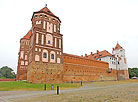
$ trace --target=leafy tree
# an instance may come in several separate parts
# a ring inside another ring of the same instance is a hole
[[[0,68],[0,77],[11,78],[16,78],[16,76],[14,72],[13,73],[13,69],[7,66],[2,66],[4,67]]]
[[[129,76],[130,78],[134,77],[138,77],[138,68],[130,68],[128,69],[129,71]]]

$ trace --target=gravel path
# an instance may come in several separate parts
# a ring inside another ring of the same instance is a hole
[[[45,100],[44,96],[52,97],[49,95],[54,95],[56,97],[61,98],[60,97],[61,95],[63,99],[67,94],[67,96],[70,98],[74,98],[74,96],[80,94],[81,97],[81,93],[82,95],[82,101],[84,97],[83,96],[87,97],[88,96],[90,97],[87,98],[93,97],[92,96],[89,96],[90,93],[92,95],[94,96],[95,94],[92,92],[96,92],[100,94],[96,94],[98,95],[94,97],[96,97],[102,93],[104,94],[103,92],[109,93],[110,91],[119,90],[123,89],[122,90],[122,91],[127,89],[129,90],[131,88],[137,88],[138,90],[138,83],[133,83],[117,85],[105,86],[99,87],[95,87],[91,84],[93,83],[89,83],[89,84],[84,85],[84,87],[76,88],[72,89],[60,90],[60,95],[56,95],[56,90],[48,91],[0,91],[0,102],[27,102],[26,100],[30,100],[28,102],[31,102],[31,100],[32,99],[38,98],[35,100],[37,101],[33,100],[32,101],[33,102],[39,102],[39,101],[41,102],[39,99],[40,98],[44,98],[44,100]],[[138,95],[138,91],[134,92],[130,90],[130,95]],[[81,98],[78,96],[76,96],[74,100],[79,98]],[[50,97],[47,101],[49,102],[50,102]],[[103,102],[101,101],[93,101],[96,102]],[[75,101],[72,100],[71,102],[75,102]],[[76,102],[78,102],[80,101],[76,100]],[[126,102],[124,101],[119,101],[121,102]],[[87,96],[85,96],[87,93],[88,95]],[[109,102],[107,101],[102,101],[105,102]],[[47,102],[45,101],[41,101],[43,102]],[[119,92],[118,96],[120,94]],[[59,98],[59,102],[60,102],[60,100]],[[88,102],[88,100],[85,101]],[[135,102],[137,100],[133,101]],[[114,101],[117,102],[118,102],[118,101]],[[83,100],[82,102],[84,102]],[[133,102],[132,100],[131,102]],[[108,91],[109,89],[109,92]],[[65,96],[64,95],[65,93]]]

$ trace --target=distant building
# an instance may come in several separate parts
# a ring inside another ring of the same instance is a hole
[[[20,48],[18,60],[17,76],[17,80],[27,80],[28,82],[37,83],[45,83],[45,82],[49,83],[70,82],[74,81],[78,82],[83,81],[89,81],[110,80],[117,80],[118,78],[123,79],[128,79],[128,78],[124,72],[128,73],[127,67],[127,63],[125,67],[124,68],[124,64],[126,61],[124,54],[124,50],[122,48],[122,52],[120,52],[120,48],[115,48],[113,52],[113,55],[111,54],[107,51],[103,51],[101,52],[97,51],[97,53],[89,55],[88,57],[83,57],[69,54],[63,53],[63,36],[64,35],[60,34],[60,30],[61,20],[56,16],[46,7],[45,7],[39,11],[33,13],[32,20],[31,18],[32,23],[32,27],[29,31],[20,41]],[[119,70],[123,70],[123,72],[117,71]],[[118,54],[118,58],[116,57]],[[115,63],[119,63],[118,65]]]
[[[113,70],[118,70],[118,74],[119,72],[120,74],[119,78],[122,79],[129,79],[128,69],[126,56],[125,55],[125,49],[123,49],[117,42],[117,46],[116,44],[115,48],[113,48],[112,54],[105,50],[103,51],[98,51],[97,49],[97,53],[92,53],[91,51],[91,54],[87,56],[84,56],[87,58],[101,61],[108,62],[109,64],[109,70],[115,69]]]

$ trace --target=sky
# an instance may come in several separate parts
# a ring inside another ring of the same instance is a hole
[[[33,12],[38,11],[44,7],[46,3],[48,7],[56,16],[58,16],[62,22],[61,25],[61,34],[63,34],[63,52],[71,54],[78,55],[90,54],[91,52],[95,53],[97,49],[98,51],[106,50],[112,53],[112,48],[116,46],[117,41],[125,50],[128,64],[129,67],[138,67],[138,0],[0,0],[0,57],[0,68],[3,66],[8,66],[14,69],[15,72],[17,72],[18,55],[20,44],[20,39],[30,30],[32,25],[31,23],[31,19]]]

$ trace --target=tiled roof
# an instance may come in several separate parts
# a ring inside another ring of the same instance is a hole
[[[56,18],[61,22],[61,20],[56,16],[46,7],[42,8],[40,11],[34,12],[31,20],[31,22],[35,13],[45,13]]]
[[[116,57],[107,51],[105,50],[99,52],[98,50],[97,53],[92,53],[86,57],[90,59],[94,59],[97,60],[95,59],[100,58],[108,56],[114,57]]]
[[[29,39],[30,39],[31,33],[32,35],[32,30],[31,30],[22,38]]]
[[[115,47],[114,49],[113,47],[113,50],[122,49],[122,47],[117,43]]]
[[[108,62],[100,61],[96,60],[85,57],[83,57],[71,54],[63,53],[63,56],[67,56],[74,57],[81,59],[94,61],[97,62],[101,62],[106,63]]]
[[[44,7],[44,8],[39,11],[41,11],[45,12],[54,16],[56,16],[46,7]]]

